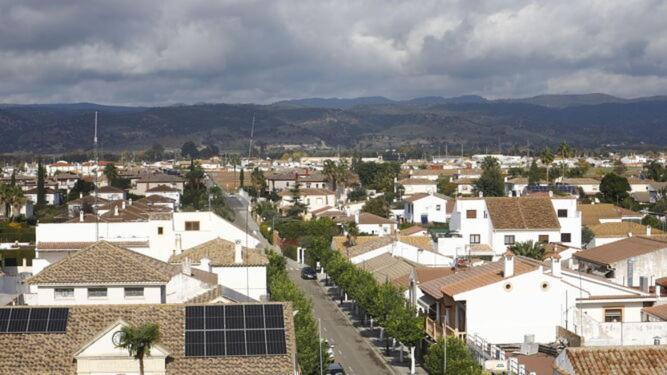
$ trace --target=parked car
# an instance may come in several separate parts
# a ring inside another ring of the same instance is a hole
[[[334,363],[328,365],[327,372],[328,375],[345,375],[345,371],[340,363]]]
[[[307,266],[309,267],[304,267],[301,271],[301,277],[304,279],[314,280],[317,278],[317,274],[315,270],[311,267]]]

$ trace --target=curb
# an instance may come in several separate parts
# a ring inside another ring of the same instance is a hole
[[[397,375],[401,375],[396,369],[387,362],[382,354],[378,352],[378,350],[375,345],[367,338],[362,335],[360,331],[353,323],[348,316],[335,301],[330,299],[325,292],[325,296],[329,299],[344,318],[350,326],[352,326],[359,334],[362,339],[371,347],[372,351],[376,357],[383,365],[387,369],[392,373]],[[327,291],[325,287],[319,282],[322,280],[317,280],[319,285],[322,290]]]

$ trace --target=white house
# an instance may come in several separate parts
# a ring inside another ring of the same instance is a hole
[[[223,296],[231,296],[235,294],[241,297],[237,302],[268,300],[267,273],[268,258],[258,251],[242,247],[240,240],[235,243],[218,238],[183,251],[177,255],[172,256],[169,262],[179,264],[190,261],[194,267],[217,275],[219,284],[222,288]]]
[[[562,178],[559,182],[570,185],[575,186],[582,189],[585,195],[592,196],[598,194],[600,191],[599,186],[600,188],[600,181],[592,178]]]
[[[615,284],[600,278],[561,268],[560,260],[556,257],[544,263],[527,258],[518,257],[508,252],[498,261],[460,270],[450,275],[421,284],[420,288],[424,294],[417,302],[420,309],[427,313],[427,334],[436,340],[445,331],[460,336],[464,334],[470,339],[478,337],[491,344],[523,343],[524,335],[533,335],[537,343],[551,343],[557,340],[557,327],[574,332],[582,337],[586,345],[599,345],[605,342],[604,335],[605,324],[613,329],[630,322],[641,323],[641,309],[656,302],[657,297],[653,294]],[[619,310],[626,312],[617,316]]]
[[[557,242],[570,247],[581,248],[581,216],[577,209],[576,199],[571,197],[527,196],[519,197],[457,198],[450,221],[450,236],[438,239],[438,251],[448,256],[457,257],[470,255],[491,257],[496,259],[515,243],[529,241],[546,243]]]
[[[317,211],[325,207],[335,205],[336,200],[334,191],[324,189],[305,188],[299,190],[300,197],[299,198],[300,202],[307,206],[307,213],[311,213],[313,211]],[[287,208],[293,206],[293,198],[292,194],[289,190],[285,190],[278,193],[281,197],[280,208]]]
[[[62,198],[59,192],[50,188],[44,188],[46,204],[54,206],[59,206],[62,202]],[[34,188],[24,192],[25,197],[36,205],[38,197],[38,188]]]
[[[588,229],[593,233],[593,239],[584,247],[591,248],[600,246],[634,236],[638,236],[645,235],[645,236],[660,235],[664,234],[664,232],[639,223],[627,221],[628,222],[613,222],[600,224],[588,225]]]
[[[217,276],[212,273],[192,268],[188,262],[182,265],[172,265],[105,241],[100,241],[50,265],[34,276],[28,279],[31,293],[24,295],[26,303],[32,305],[122,304],[140,304],[183,303],[217,286]]]
[[[359,232],[372,235],[383,236],[393,234],[397,229],[397,223],[393,220],[366,212],[356,212],[354,216]]]
[[[505,182],[505,191],[507,196],[516,197],[522,196],[526,194],[526,189],[528,186],[528,178],[524,177],[514,177],[516,178],[507,179]],[[549,184],[544,180],[537,181],[537,185],[546,187]]]
[[[388,254],[394,257],[399,257],[411,263],[430,267],[445,266],[449,267],[453,265],[453,259],[442,255],[434,251],[434,244],[429,236],[418,237],[406,236],[386,236],[382,237],[370,236],[358,236],[351,247],[346,236],[338,236],[333,238],[332,243],[332,249],[339,252],[346,257],[354,264],[361,264],[381,255]]]
[[[181,197],[180,191],[176,188],[170,186],[164,185],[159,185],[146,190],[146,197],[157,196],[161,196],[169,199],[174,201],[176,207],[180,207],[180,195]]]
[[[133,181],[134,186],[131,192],[137,195],[145,195],[149,189],[162,185],[168,186],[179,190],[182,194],[184,187],[185,179],[179,176],[158,173],[156,174],[147,174],[143,175],[135,181]]]
[[[403,216],[406,222],[411,223],[416,223],[427,224],[432,222],[441,223],[447,222],[449,216],[447,212],[447,204],[449,199],[447,196],[437,193],[425,194],[424,192],[419,194],[415,194],[404,200],[404,212]]]
[[[217,238],[222,238],[230,242],[241,241],[244,247],[253,248],[260,243],[254,234],[249,234],[212,212],[178,212],[150,211],[148,206],[136,202],[125,209],[109,212],[98,217],[94,215],[82,215],[66,223],[39,223],[36,228],[36,258],[33,262],[33,274],[38,274],[43,268],[69,254],[99,240],[129,243],[128,248],[162,261],[167,261],[172,255],[179,254],[182,250],[196,246]]]
[[[608,223],[617,223],[630,221],[639,222],[643,219],[644,214],[630,210],[607,203],[598,203],[594,204],[584,204],[578,205],[577,209],[582,213],[582,224],[587,226],[592,225]]]
[[[109,201],[113,201],[122,200],[126,198],[126,193],[124,190],[108,185],[98,188],[97,193],[98,197]]]
[[[437,184],[435,180],[424,178],[409,178],[398,181],[398,183],[403,186],[404,190],[404,194],[405,196],[421,193],[429,194],[437,192]]]

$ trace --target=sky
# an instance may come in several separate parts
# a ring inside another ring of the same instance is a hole
[[[493,98],[524,97],[543,94],[602,92],[623,97],[634,97],[667,94],[667,0],[591,0],[526,1],[520,0],[458,1],[336,0],[254,1],[250,0],[68,1],[0,0],[0,103],[45,103],[88,102],[131,105],[164,105],[201,102],[266,103],[292,98],[382,96],[398,99],[437,95],[445,97],[472,94]]]

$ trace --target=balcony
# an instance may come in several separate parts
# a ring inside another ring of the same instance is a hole
[[[427,335],[435,341],[443,337],[444,333],[448,336],[454,336],[462,340],[466,341],[466,333],[458,330],[447,325],[438,322],[426,316],[425,326],[425,330]]]

